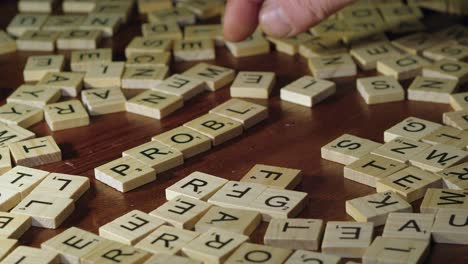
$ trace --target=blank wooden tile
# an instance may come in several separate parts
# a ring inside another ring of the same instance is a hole
[[[160,92],[149,90],[137,95],[126,102],[126,111],[137,114],[156,119],[161,119],[167,116],[177,110],[183,106],[183,101],[181,97]]]
[[[361,69],[366,71],[376,69],[377,65],[377,61],[389,58],[396,57],[400,56],[400,52],[389,43],[384,41],[385,42],[380,42],[373,44],[367,45],[363,47],[354,48],[350,50],[350,53],[356,61],[358,65]]]
[[[421,240],[430,241],[431,235],[431,231],[434,220],[435,214],[404,213],[390,213],[387,219],[383,232],[382,236],[386,238],[420,239]]]
[[[32,191],[35,195],[36,193],[47,194],[51,196],[54,196],[73,199],[76,202],[90,187],[90,181],[88,177],[57,173],[51,173],[46,177]]]
[[[434,38],[431,34],[423,32],[418,32],[413,34],[402,37],[392,41],[392,44],[398,48],[404,50],[404,51],[414,55],[422,55],[422,51],[429,48],[434,46],[440,43],[440,39]]]
[[[152,23],[155,22],[159,22],[176,23],[180,25],[186,25],[195,24],[196,20],[196,15],[184,7],[172,7],[174,8],[151,12],[148,16],[148,20]]]
[[[198,80],[203,81],[207,89],[211,91],[215,91],[223,87],[233,81],[235,76],[235,71],[231,69],[219,66],[204,63],[200,63],[189,69],[183,73],[184,76],[188,76]]]
[[[447,209],[441,209],[437,212],[434,223],[432,227],[432,235],[433,239],[436,243],[449,244],[457,244],[468,245],[468,233],[466,220],[468,216],[468,211],[455,210]]]
[[[15,15],[6,28],[7,32],[11,35],[16,37],[20,37],[22,35],[27,31],[40,30],[41,27],[45,22],[48,16],[44,14],[22,14],[20,13]]]
[[[346,54],[342,54],[340,55],[311,58],[308,61],[308,65],[314,77],[324,79],[337,78],[341,77],[354,76],[357,74],[357,69],[356,65],[350,55]]]
[[[215,40],[215,44],[218,46],[224,46],[223,28],[221,24],[204,24],[202,25],[189,25],[184,27],[184,40],[194,41],[197,40],[203,40],[207,39],[211,40]]]
[[[157,141],[152,141],[128,150],[127,150],[122,153],[123,156],[130,156],[140,161],[153,168],[157,173],[161,173],[168,170],[183,164],[184,163],[183,154],[179,151],[175,149],[169,147]]]
[[[384,141],[388,142],[397,138],[401,137],[417,141],[437,129],[441,127],[441,125],[437,123],[422,119],[414,117],[409,117],[407,118],[388,129],[384,133]]]
[[[74,72],[86,72],[89,67],[94,64],[107,63],[112,62],[112,50],[108,48],[101,49],[91,50],[73,51],[71,52],[70,63],[71,70]]]
[[[460,93],[456,93],[449,95],[449,101],[450,105],[454,110],[458,111],[466,109],[468,109],[468,92],[464,92]],[[452,82],[454,81],[449,81]]]
[[[59,72],[57,73],[49,73],[44,76],[38,83],[38,85],[41,85],[60,89],[63,96],[67,96],[74,97],[78,96],[82,88],[84,75],[83,73],[63,72]]]
[[[5,212],[0,212],[0,237],[5,238],[19,239],[31,226],[33,220],[28,216],[27,216]]]
[[[468,144],[468,132],[451,127],[447,126],[443,126],[438,129],[432,132],[421,139],[424,142],[434,145],[439,144],[443,144],[452,146],[456,147],[460,149],[464,149]]]
[[[0,174],[2,174],[8,171],[12,168],[12,165],[10,151],[7,147],[0,147]]]
[[[60,90],[54,87],[48,87],[40,85],[39,86],[33,85],[23,84],[16,89],[7,99],[7,103],[12,103],[23,104],[28,105],[33,107],[42,108],[49,103],[53,103],[59,100],[61,96]]]
[[[194,130],[210,138],[214,147],[221,144],[242,134],[243,130],[242,124],[232,119],[228,118],[215,114],[208,113],[184,124],[184,126]]]
[[[181,195],[201,200],[207,200],[211,196],[225,184],[226,184],[228,180],[208,174],[196,171],[182,179],[165,189],[166,195],[166,199],[171,200]]]
[[[232,254],[224,263],[228,264],[247,263],[282,263],[292,254],[292,250],[251,243],[245,242],[237,249]]]
[[[184,100],[188,100],[197,95],[201,93],[205,90],[203,81],[184,75],[179,74],[175,74],[164,80],[159,84],[151,88],[155,91],[174,95],[182,97]]]
[[[423,150],[432,146],[429,144],[401,137],[398,137],[394,139],[373,150],[371,154],[380,156],[397,161],[404,163],[408,163],[410,158],[417,154]]]
[[[125,55],[127,58],[138,54],[152,53],[163,52],[167,51],[171,49],[172,41],[167,39],[161,39],[158,37],[146,36],[148,37],[136,37],[129,43],[125,49]]]
[[[377,70],[380,74],[388,76],[392,76],[398,80],[405,80],[413,78],[419,75],[421,75],[423,67],[430,64],[428,60],[416,55],[406,55],[398,57],[379,60],[377,63]]]
[[[117,16],[119,15],[102,13],[97,14],[89,13],[81,24],[78,28],[82,30],[96,30],[100,31],[103,37],[111,37],[116,33],[120,26],[122,20]],[[90,3],[95,4],[95,1]],[[82,2],[84,1],[79,1]]]
[[[229,208],[225,208],[217,206],[212,206],[198,221],[195,225],[195,231],[202,233],[207,232],[209,229],[214,228],[225,230],[250,236],[254,230],[256,230],[261,222],[261,216],[258,212],[246,210]]]
[[[339,163],[345,165],[352,164],[350,163],[354,162],[373,151],[382,145],[382,144],[348,134],[343,134],[343,135],[335,139],[326,145],[321,148],[321,157],[324,159]]]
[[[185,230],[165,225],[159,227],[148,235],[135,245],[135,247],[146,251],[156,255],[164,254],[173,255],[178,254],[184,245],[196,238],[200,233],[193,231]]]
[[[265,54],[270,52],[270,45],[268,41],[264,38],[262,32],[257,29],[252,35],[248,37],[244,40],[239,42],[226,42],[225,44],[227,48],[234,57],[237,58],[252,56],[258,55]]]
[[[231,97],[241,97],[263,99],[267,99],[271,92],[275,83],[275,73],[269,72],[256,72],[240,71],[231,85],[230,89],[230,93]]]
[[[428,77],[418,76],[412,83],[407,90],[408,94],[408,100],[421,101],[431,102],[438,103],[449,103],[451,94],[457,90],[458,86],[457,81],[448,79]]]
[[[52,13],[56,1],[54,0],[22,0],[18,1],[18,8],[19,12],[25,13],[29,12],[38,13]]]
[[[54,139],[50,135],[45,137],[37,138],[19,142],[16,142],[9,145],[9,148],[14,159],[16,164],[29,167],[33,167],[50,163],[57,162],[62,160],[62,154],[60,149]]]
[[[192,259],[185,257],[173,255],[166,254],[162,253],[163,254],[154,255],[145,262],[145,264],[163,264],[167,263],[176,264],[202,264],[202,262],[197,260]]]
[[[344,178],[375,188],[377,183],[378,182],[395,173],[407,167],[406,163],[403,163],[377,155],[369,154],[350,164],[345,166],[343,174]]]
[[[121,85],[123,89],[150,89],[156,87],[163,82],[163,81],[167,76],[170,69],[166,66],[153,66],[149,67],[143,66],[136,66],[132,67],[126,68],[122,76]]]
[[[298,53],[299,49],[299,47],[301,44],[311,40],[315,37],[307,33],[301,33],[295,36],[286,38],[282,38],[268,37],[268,40],[272,42],[275,46],[277,51],[280,52],[285,53],[291,56],[293,56]]]
[[[16,45],[18,50],[23,51],[54,51],[55,47],[56,39],[58,38],[59,32],[52,31],[34,30],[28,30],[18,37],[16,41]]]
[[[6,264],[10,263],[12,264],[15,263],[31,263],[52,264],[56,264],[60,263],[59,261],[59,257],[57,253],[37,248],[25,246],[18,246],[6,257],[1,262]]]
[[[222,207],[231,208],[244,209],[248,208],[251,203],[262,193],[268,188],[263,185],[255,183],[245,182],[229,181],[224,185],[215,193],[208,199],[208,202]]]
[[[171,44],[173,40],[180,40],[184,37],[178,25],[175,21],[171,22],[151,22],[151,18],[154,13],[149,14],[150,23],[146,23],[142,24],[142,32],[144,37],[150,37],[153,39],[171,40]]]
[[[357,79],[357,89],[364,100],[368,104],[377,104],[390,102],[403,101],[405,98],[405,93],[402,87],[399,83],[397,79],[391,76],[379,76],[375,77],[371,77],[361,78]]]
[[[468,56],[468,47],[459,44],[455,41],[448,41],[430,48],[423,51],[423,55],[428,58],[436,61],[444,59],[456,61],[466,59]]]
[[[203,40],[196,40],[192,41],[188,40],[178,40],[174,41],[174,45],[173,49],[175,61],[190,61],[207,60],[211,60],[215,59],[215,54],[214,41],[212,40],[207,39]]]
[[[431,65],[424,67],[422,72],[424,77],[429,77],[447,79],[453,80],[457,81],[460,85],[468,82],[468,63],[443,59],[435,62]]]
[[[173,148],[182,152],[185,159],[189,158],[209,150],[211,149],[211,139],[189,128],[181,126],[165,132],[161,134],[157,135],[152,138],[153,141],[157,141],[169,147]]]
[[[223,263],[227,259],[230,254],[236,250],[240,245],[248,240],[248,237],[243,235],[227,231],[216,229],[211,229],[208,231],[201,235],[190,242],[182,248],[183,254],[191,258],[199,260],[205,263]]]
[[[376,188],[377,192],[384,192],[391,191],[396,193],[403,197],[406,201],[411,202],[415,201],[419,199],[423,198],[425,193],[428,188],[434,188],[441,187],[442,185],[440,176],[437,176],[432,173],[410,166],[376,182]]]
[[[18,241],[14,239],[0,238],[0,260],[2,259],[10,253],[17,245]]]
[[[49,172],[41,170],[20,166],[15,166],[13,169],[7,172],[0,177],[0,187],[4,187],[21,194],[21,199],[23,199],[44,179],[49,173]]]
[[[126,111],[126,99],[122,91],[118,88],[98,88],[96,89],[90,89],[82,91],[81,95],[83,103],[88,112],[91,116],[108,114],[113,113]]]
[[[126,156],[109,162],[94,169],[95,178],[105,184],[121,192],[127,192],[129,191],[156,180],[156,173],[154,169],[139,161],[129,156]]]
[[[216,114],[228,118],[232,119],[243,124],[244,129],[248,129],[253,126],[262,121],[268,117],[268,113],[267,108],[261,105],[253,103],[243,100],[233,98],[218,106],[210,110],[210,113]]]
[[[43,120],[44,116],[43,111],[39,108],[33,107],[28,105],[15,103],[6,103],[0,107],[0,121],[8,125],[14,125],[22,127],[27,128]]]
[[[443,114],[443,123],[446,125],[462,130],[468,130],[468,108],[467,110],[463,110],[451,112],[447,112]]]
[[[407,263],[423,263],[429,251],[429,241],[425,241],[409,239],[395,238],[377,237],[362,257],[364,263],[396,263],[400,264]]]
[[[104,225],[99,228],[99,235],[107,239],[128,245],[134,245],[137,243],[153,231],[165,223],[163,220],[157,218],[138,210],[133,210],[123,215]]]
[[[346,201],[346,212],[354,219],[359,222],[372,222],[376,226],[384,225],[389,213],[394,212],[412,212],[412,206],[402,198],[393,192],[386,192],[384,193],[378,193],[365,196]]]
[[[89,125],[90,120],[88,114],[82,104],[79,100],[71,100],[47,105],[44,109],[45,119],[48,125],[50,130],[55,131],[78,127],[85,126]]]
[[[410,163],[414,166],[433,172],[437,172],[452,166],[464,160],[467,156],[468,152],[463,151],[456,147],[442,144],[439,144],[424,150],[415,156],[410,158]]]
[[[127,67],[140,67],[144,66],[145,67],[164,66],[169,64],[170,60],[171,57],[169,52],[147,52],[145,53],[138,53],[130,55],[125,63],[126,68]]]
[[[373,232],[374,227],[373,223],[340,222],[336,221],[329,221],[326,225],[322,246],[322,252],[326,254],[336,255],[341,257],[354,258],[359,258],[363,256],[366,249],[372,242]]]
[[[434,188],[429,188],[426,193],[422,202],[420,206],[420,213],[437,213],[441,209],[467,210],[468,206],[468,191],[464,190],[437,189]]]
[[[316,261],[320,263],[329,264],[336,264],[340,263],[341,258],[337,256],[333,255],[329,255],[327,254],[310,251],[302,250],[297,250],[283,263],[286,264],[305,264],[312,261]]]
[[[468,178],[466,177],[468,174],[468,163],[466,162],[456,166],[450,167],[441,171],[437,172],[437,175],[441,177],[443,181],[443,187],[449,189],[459,190],[463,190],[468,189]]]
[[[47,73],[52,72],[60,72],[64,66],[64,55],[44,55],[40,56],[30,56],[27,61],[23,73],[25,82],[38,81],[44,77]]]
[[[19,191],[8,188],[8,186],[4,186],[0,185],[0,210],[6,212],[10,210],[18,204],[21,200],[22,199],[21,194]]]
[[[308,203],[308,194],[304,192],[295,191],[278,189],[274,188],[268,188],[259,195],[256,199],[251,202],[247,208],[250,210],[254,210],[261,213],[263,221],[269,221],[274,218],[281,218],[281,219],[294,217],[298,215]]]
[[[326,80],[322,80],[309,76],[304,76],[284,87],[280,90],[280,94],[281,100],[290,102],[308,107],[312,107],[334,94],[336,91],[336,87],[335,83]]]
[[[87,264],[94,264],[100,263],[105,264],[120,263],[124,263],[135,264],[142,263],[151,256],[148,252],[141,250],[135,248],[124,244],[112,241],[103,240],[96,245],[91,251],[80,258],[80,263]]]
[[[15,40],[10,37],[7,33],[2,30],[0,30],[0,55],[15,52],[17,49]]]
[[[121,77],[124,71],[125,65],[123,62],[112,62],[110,63],[94,64],[89,67],[84,77],[84,86],[87,88],[121,88]]]
[[[148,13],[155,11],[168,9],[172,7],[172,1],[168,0],[138,0],[138,11],[143,14]]]
[[[32,218],[32,226],[53,229],[57,229],[75,209],[74,203],[72,199],[52,196],[45,194],[31,193],[22,200],[17,206],[10,211],[13,213],[27,215]]]
[[[185,229],[192,230],[197,222],[206,212],[212,205],[200,200],[188,197],[184,195],[180,195],[168,201],[148,214],[161,219],[167,222],[171,225],[177,228],[181,229]]]
[[[323,233],[324,225],[323,220],[317,219],[305,219],[272,219],[269,224],[263,240],[264,244],[272,246],[293,249],[298,250],[298,249],[318,251],[319,250]]]
[[[239,181],[244,182],[248,182],[255,183],[268,186],[269,187],[283,189],[293,189],[300,183],[302,179],[302,175],[301,170],[289,168],[273,166],[261,164],[257,164]]]
[[[61,32],[56,41],[57,49],[62,50],[70,50],[91,49],[97,49],[98,45],[101,40],[102,32],[97,30],[73,29],[72,30],[68,30]]]

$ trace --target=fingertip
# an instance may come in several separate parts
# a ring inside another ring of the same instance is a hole
[[[241,41],[247,38],[254,32],[257,27],[258,23],[258,15],[260,10],[261,4],[264,1],[258,0],[232,0],[227,2],[223,25],[223,32],[225,40],[233,42]]]

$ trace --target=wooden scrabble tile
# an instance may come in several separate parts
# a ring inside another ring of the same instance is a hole
[[[248,182],[255,183],[263,185],[274,188],[285,189],[293,189],[300,183],[302,179],[302,175],[301,170],[294,169],[290,168],[281,167],[259,164],[257,164],[239,181],[244,182]]]
[[[54,196],[73,199],[76,202],[90,187],[90,182],[89,178],[82,176],[71,175],[67,174],[55,173],[51,173],[46,177],[32,191],[35,195],[36,193],[47,194],[51,196]]]
[[[221,144],[242,134],[243,130],[242,124],[232,119],[228,118],[215,114],[208,113],[184,124],[184,126],[194,130],[210,138],[214,147]]]
[[[428,77],[418,76],[412,83],[408,89],[408,100],[421,101],[440,103],[449,103],[451,94],[457,90],[458,86],[457,81],[448,79]]]
[[[200,233],[193,231],[185,230],[165,225],[162,225],[148,235],[144,237],[141,241],[136,244],[135,247],[146,251],[156,255],[164,254],[171,255],[179,254],[183,246],[194,239],[199,236]]]
[[[100,30],[71,29],[61,32],[57,39],[56,45],[59,50],[69,50],[90,49],[96,49],[98,45],[101,40],[101,36],[102,34]]]
[[[52,252],[45,250],[32,247],[24,246],[18,246],[6,257],[2,261],[3,264],[12,263],[10,264],[17,263],[37,263],[52,264],[56,264],[60,263],[58,253]]]
[[[170,58],[171,57],[169,52],[148,52],[146,53],[138,53],[130,55],[127,59],[126,64],[125,62],[125,67],[140,67],[144,66],[145,67],[164,66],[169,64]]]
[[[343,44],[339,38],[333,37],[325,37],[317,37],[306,42],[299,44],[299,54],[305,58],[310,58],[331,56],[339,54],[348,54],[348,48]]]
[[[169,40],[172,43],[173,40],[182,40],[183,36],[182,32],[176,22],[153,22],[149,23],[144,23],[142,26],[142,33],[144,37],[149,37],[153,39]],[[151,13],[149,17],[151,20]]]
[[[41,56],[30,56],[27,61],[23,73],[25,82],[38,81],[44,77],[47,73],[52,72],[60,72],[64,66],[64,55],[45,55]]]
[[[439,172],[437,172],[437,175],[441,177],[443,181],[443,187],[449,189],[459,190],[463,190],[468,189],[468,178],[466,177],[468,174],[468,163],[466,162],[456,166],[450,167]]]
[[[156,11],[152,12],[148,14],[148,20],[152,23],[156,22],[161,23],[176,23],[180,25],[186,25],[195,24],[196,20],[196,15],[184,7],[174,7],[174,8]]]
[[[183,154],[179,151],[175,149],[169,147],[157,141],[152,141],[128,150],[127,150],[122,153],[123,156],[130,156],[151,167],[157,172],[155,173],[161,173],[168,170],[183,164],[184,163]]]
[[[401,137],[417,141],[437,129],[441,127],[441,125],[437,123],[418,118],[414,117],[409,117],[399,123],[388,129],[384,133],[384,141],[387,142],[391,141],[399,137]]]
[[[403,101],[405,98],[405,93],[403,88],[395,77],[389,76],[378,76],[376,77],[371,77],[361,78],[357,79],[357,89],[360,94],[367,104],[377,104],[390,102]]]
[[[167,116],[182,107],[183,107],[183,101],[181,97],[156,91],[148,90],[143,92],[132,98],[126,102],[126,108],[127,112],[133,113],[156,119],[161,119]]]
[[[322,246],[322,252],[326,254],[336,255],[337,256],[351,258],[360,258],[363,256],[366,249],[372,242],[373,232],[374,227],[373,223],[340,222],[336,221],[329,221],[326,225]]]
[[[75,208],[74,203],[72,199],[52,196],[45,194],[32,193],[27,196],[14,208],[10,211],[13,213],[30,216],[32,219],[32,226],[53,229],[57,229],[74,210]]]
[[[148,214],[161,219],[167,222],[171,225],[177,228],[181,229],[185,229],[192,230],[198,221],[206,212],[212,205],[204,201],[188,197],[184,195],[180,195],[168,201]]]
[[[251,243],[245,242],[237,249],[232,254],[224,263],[228,264],[247,263],[284,263],[292,253],[292,250],[281,248],[277,248],[269,246],[258,244]]]
[[[247,236],[227,231],[216,229],[210,229],[209,231],[202,234],[184,246],[182,249],[183,254],[193,259],[197,259],[206,263],[223,263],[231,253],[235,251],[240,245],[248,240]]]
[[[385,238],[393,238],[414,239],[418,239],[428,241],[430,241],[431,235],[431,231],[434,220],[435,214],[404,213],[390,213],[387,219],[383,232],[382,236]]]
[[[308,194],[304,192],[295,191],[278,189],[274,188],[268,188],[260,194],[255,200],[249,204],[248,209],[250,210],[254,210],[262,214],[262,220],[267,222],[274,218],[281,218],[281,219],[294,217],[301,212],[308,202]]]
[[[384,19],[384,20],[389,22],[392,21],[397,21],[404,20],[402,21],[410,20],[410,21],[419,19],[423,17],[423,14],[421,10],[418,6],[412,5],[402,5],[399,3],[394,3],[396,4],[379,5],[378,8]]]
[[[436,61],[444,59],[457,61],[466,59],[468,56],[468,47],[457,43],[456,41],[451,42],[449,41],[425,50],[423,51],[423,55],[428,58]]]
[[[381,18],[379,13],[377,9],[372,6],[367,6],[361,5],[363,6],[356,5],[358,6],[350,6],[345,8],[339,12],[339,18],[353,20],[380,20]]]
[[[304,76],[284,87],[280,90],[280,94],[281,100],[290,102],[308,107],[312,107],[334,94],[336,91],[336,87],[335,83],[326,80],[322,80],[309,76]]]
[[[261,216],[258,212],[246,210],[229,208],[225,208],[217,206],[212,206],[198,221],[195,225],[195,231],[202,233],[207,232],[209,229],[214,228],[225,230],[232,232],[239,233],[250,236],[254,230],[258,227],[261,222]]]
[[[122,76],[121,85],[123,89],[150,89],[156,87],[161,84],[168,74],[170,68],[160,65],[162,66],[152,66],[148,67],[144,66],[140,66],[130,67],[126,68]]]
[[[22,35],[17,38],[16,43],[17,49],[21,51],[55,51],[55,46],[56,40],[60,33],[55,31],[31,30],[27,30]]]
[[[91,50],[75,51],[71,51],[70,64],[71,70],[74,72],[86,72],[91,65],[97,64],[108,63],[112,62],[112,50],[108,48]]]
[[[302,250],[297,250],[283,263],[286,264],[305,264],[312,261],[317,261],[318,263],[329,264],[336,264],[340,263],[341,258],[337,256],[333,255],[329,255],[327,254],[310,251]]]
[[[450,105],[454,110],[458,111],[466,109],[468,109],[468,92],[464,92],[460,93],[457,93],[449,95],[449,101]],[[454,81],[449,81],[452,82]]]
[[[280,52],[285,53],[291,56],[293,56],[299,52],[299,47],[302,43],[303,44],[315,38],[311,35],[307,33],[301,33],[296,36],[285,38],[266,37],[275,45],[277,51]]]
[[[161,39],[158,37],[147,36],[145,37],[138,37],[140,36],[132,38],[134,39],[129,43],[125,49],[125,56],[128,58],[135,55],[139,54],[154,53],[169,51],[171,48],[172,41],[168,39]]]
[[[433,37],[430,33],[418,32],[413,34],[402,37],[392,41],[392,44],[398,48],[407,52],[414,55],[422,55],[422,51],[426,49],[430,48],[440,43],[440,39]]]
[[[377,65],[377,61],[389,58],[398,57],[400,56],[400,52],[389,43],[385,41],[379,42],[374,44],[370,44],[363,47],[351,48],[350,53],[356,61],[358,65],[361,69],[366,71],[368,70],[372,70],[376,69]]]
[[[22,199],[21,194],[18,190],[13,190],[7,187],[9,186],[3,186],[1,180],[0,182],[0,211],[4,211],[6,212],[10,210],[18,204],[21,200]]]
[[[252,56],[257,55],[265,54],[270,52],[270,47],[269,43],[263,36],[262,32],[259,29],[250,36],[244,40],[239,42],[226,42],[225,44],[228,49],[232,55],[236,58]]]
[[[174,184],[166,188],[166,200],[172,200],[181,195],[205,201],[211,196],[225,184],[227,183],[227,180],[219,177],[196,171],[187,176]]]
[[[175,74],[164,80],[159,84],[151,88],[154,89],[153,90],[164,93],[182,97],[184,100],[188,100],[195,96],[204,91],[204,82],[198,79],[184,75],[179,74]]]
[[[269,224],[263,240],[265,245],[293,249],[297,250],[299,249],[316,251],[319,250],[323,233],[323,220],[317,219],[272,219]]]
[[[81,24],[78,28],[82,30],[96,31],[100,31],[103,37],[112,37],[116,33],[119,28],[121,24],[121,20],[118,15],[112,14],[101,13],[97,14],[89,13]]]
[[[464,110],[452,112],[447,112],[443,114],[443,123],[446,125],[462,130],[468,130],[468,109]]]
[[[24,167],[19,165],[14,167],[13,169],[3,174],[0,178],[0,187],[4,187],[21,194],[21,199],[24,199],[50,172]]]
[[[117,242],[104,240],[97,244],[97,246],[88,253],[80,258],[80,263],[87,264],[94,264],[100,263],[104,264],[119,263],[126,263],[133,264],[142,263],[151,256],[148,252],[134,248],[134,247],[122,244]]]
[[[0,121],[8,125],[13,125],[22,127],[27,128],[43,120],[44,116],[42,109],[23,104],[13,103],[6,103],[0,107]]]
[[[255,183],[245,182],[229,181],[224,185],[215,193],[208,199],[208,202],[222,207],[231,208],[244,209],[248,208],[251,203],[262,193],[268,188],[263,185]]]
[[[313,34],[311,35],[322,37],[331,37],[342,38],[340,37],[346,34],[349,34],[349,28],[347,24],[342,20],[332,19],[327,19],[316,25],[308,30]]]
[[[407,167],[406,163],[403,163],[377,155],[369,154],[350,164],[345,166],[343,174],[344,178],[363,184],[376,188],[376,183],[395,173]]]
[[[405,80],[413,78],[419,75],[421,75],[423,67],[429,65],[430,62],[423,58],[419,56],[415,55],[404,55],[399,57],[393,58],[389,58],[377,61],[377,70],[380,74],[388,76],[392,76],[398,80]]]
[[[215,1],[208,0],[194,1],[189,0],[189,1],[176,2],[176,6],[180,7],[184,7],[186,8],[195,14],[197,18],[202,19],[207,19],[218,16],[221,14],[221,10],[224,8],[223,3]]]
[[[123,215],[104,225],[99,228],[99,235],[107,239],[128,245],[135,245],[141,240],[148,235],[153,231],[165,223],[164,221],[160,219],[147,214],[141,211],[137,210],[133,210]]]
[[[147,264],[163,264],[167,263],[176,264],[202,264],[202,262],[197,260],[192,259],[185,257],[173,255],[166,254],[162,253],[163,254],[152,255],[154,256],[150,258],[144,263]]]
[[[95,178],[105,184],[121,192],[127,192],[143,185],[156,180],[156,173],[154,169],[139,161],[129,156],[127,156],[111,161],[94,169]]]
[[[43,86],[50,88],[57,88],[61,90],[61,94],[64,96],[77,97],[82,89],[83,83],[84,73],[64,72],[59,72],[57,73],[47,73],[38,83],[38,85]]]
[[[468,63],[443,59],[444,60],[437,61],[432,64],[423,68],[423,76],[428,77],[447,79],[454,80],[458,82],[458,84],[463,84],[468,82]]]
[[[215,91],[223,87],[233,81],[235,76],[235,71],[231,69],[219,66],[204,63],[200,63],[184,72],[183,75],[202,81],[205,85],[207,89],[211,91]]]
[[[60,149],[54,139],[50,135],[45,137],[37,138],[19,142],[16,142],[9,145],[9,148],[13,158],[14,158],[16,164],[29,167],[33,167],[45,164],[61,161],[62,159],[62,154]]]
[[[121,78],[125,68],[125,63],[121,62],[109,62],[111,63],[94,64],[89,67],[84,77],[84,86],[87,88],[121,88]]]
[[[437,213],[440,209],[463,210],[467,210],[468,206],[468,191],[464,190],[460,190],[440,189],[429,188],[426,193],[420,207],[420,213]]]
[[[138,0],[138,9],[139,13],[144,14],[149,13],[155,11],[163,10],[167,9],[172,8],[172,1],[168,0]]]
[[[50,15],[47,19],[46,21],[41,28],[42,30],[55,31],[63,31],[72,29],[77,28],[82,24],[85,18],[85,16],[81,15]]]
[[[50,130],[55,131],[78,127],[85,126],[89,125],[89,117],[85,109],[82,104],[79,100],[71,100],[47,105],[44,109],[45,119],[48,125]]]
[[[12,36],[19,37],[28,31],[40,30],[40,29],[47,19],[47,15],[43,14],[22,14],[20,13],[15,15],[6,28],[7,32]]]
[[[415,156],[410,158],[410,163],[414,166],[433,172],[437,172],[452,166],[464,160],[467,156],[468,152],[463,151],[456,147],[442,144],[439,144],[424,150]]]
[[[410,239],[377,237],[362,257],[364,263],[396,263],[400,264],[407,263],[423,263],[429,252],[429,241],[425,241]]]
[[[256,72],[240,71],[231,86],[230,91],[231,97],[243,97],[263,99],[267,99],[272,90],[275,83],[275,73],[269,72]]]
[[[10,151],[7,147],[0,147],[0,174],[2,174],[8,171],[12,168],[11,158]]]
[[[126,99],[122,91],[118,88],[98,88],[96,89],[90,89],[82,91],[81,94],[83,103],[88,112],[91,116],[100,115],[119,112],[126,111]]]
[[[2,30],[0,30],[0,55],[15,52],[17,49],[15,40],[10,37],[7,33]]]
[[[18,239],[30,228],[32,223],[32,219],[28,216],[27,216],[5,212],[0,212],[0,237],[5,238]],[[1,260],[1,255],[0,258]]]
[[[229,118],[234,120],[243,124],[244,129],[248,129],[253,126],[260,122],[268,117],[268,113],[267,108],[261,105],[253,103],[243,100],[233,98],[218,106],[210,110],[210,113],[215,114]]]
[[[174,43],[173,52],[174,58],[176,62],[185,61],[211,60],[215,60],[215,54],[214,41],[212,40],[207,39],[203,40],[197,40],[193,41],[187,40],[175,40]]]
[[[433,239],[436,243],[451,244],[457,244],[468,245],[468,233],[466,220],[468,216],[468,212],[466,211],[447,209],[439,209],[436,215],[434,223],[432,227],[432,235]]]
[[[347,134],[343,134],[343,135],[335,139],[326,145],[321,148],[321,157],[324,159],[339,163],[344,165],[348,165],[354,162],[373,151],[382,145],[382,144],[369,140],[351,135]]]
[[[189,158],[211,149],[211,139],[189,128],[181,126],[155,136],[152,139],[153,141],[157,141],[167,146],[182,152],[185,159]]]
[[[17,245],[18,241],[14,239],[0,238],[0,260],[1,260],[11,252]]]
[[[41,244],[41,248],[49,251],[58,253],[60,257],[60,263],[80,263],[80,259],[88,253],[93,251],[97,247],[100,242],[104,241],[104,239],[90,232],[74,227],[70,227],[61,233],[49,239]]]
[[[62,3],[62,11],[65,13],[88,13],[92,11],[95,5],[96,1],[94,0],[63,0]]]
[[[316,78],[326,79],[353,76],[357,75],[357,69],[356,65],[350,55],[346,54],[341,54],[333,56],[327,56],[311,58],[308,61],[308,66],[311,71]]]
[[[53,103],[59,100],[61,96],[60,90],[54,87],[48,87],[40,85],[33,85],[23,84],[16,89],[7,99],[7,102],[10,103],[22,104],[32,106],[32,107],[43,108],[46,104]]]
[[[130,12],[132,8],[133,2],[121,1],[98,1],[91,12],[91,14],[101,14],[114,15],[118,17],[122,22],[123,23],[127,23],[128,20],[130,15]]]
[[[404,163],[408,163],[410,158],[411,157],[417,154],[423,150],[432,146],[429,144],[401,137],[399,137],[392,140],[373,150],[371,153],[372,154],[380,156],[397,161]]]
[[[221,24],[205,24],[201,25],[188,25],[184,27],[184,40],[192,41],[203,40],[207,39],[210,40],[215,40],[215,44],[218,46],[224,46],[223,28]]]
[[[53,11],[56,1],[54,0],[21,0],[19,1],[18,2],[18,8],[19,12],[25,13],[29,12],[38,13],[50,13]]]
[[[392,21],[392,23],[395,23],[391,29],[390,28],[390,33],[397,35],[401,35],[405,34],[418,32],[425,31],[427,28],[425,24],[420,20],[401,20],[399,21]]]
[[[389,213],[394,212],[412,212],[412,206],[402,198],[393,192],[386,192],[384,193],[378,193],[365,196],[346,201],[346,212],[354,219],[359,222],[372,222],[376,226],[384,225]]]
[[[421,139],[424,142],[434,145],[439,144],[443,144],[452,146],[456,147],[460,149],[464,149],[468,144],[468,132],[451,127],[447,126],[443,126],[438,129],[432,132]]]

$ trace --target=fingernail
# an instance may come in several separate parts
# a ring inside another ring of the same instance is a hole
[[[293,28],[290,23],[282,7],[275,1],[266,1],[271,3],[267,4],[262,8],[260,16],[260,23],[263,31],[269,35],[277,37],[287,37],[293,33]]]

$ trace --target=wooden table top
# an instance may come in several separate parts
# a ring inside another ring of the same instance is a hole
[[[119,157],[123,151],[149,141],[152,136],[171,129],[208,112],[212,108],[230,98],[228,86],[216,92],[206,92],[188,101],[184,107],[161,121],[126,112],[93,117],[89,126],[53,132],[42,122],[30,128],[38,137],[52,135],[62,149],[64,161],[37,167],[48,171],[87,176],[91,181],[91,188],[76,204],[76,209],[59,229],[51,230],[33,227],[20,240],[21,244],[39,247],[41,243],[71,226],[75,226],[96,233],[99,227],[131,210],[138,209],[148,213],[165,202],[164,189],[194,171],[200,171],[232,180],[239,180],[250,168],[259,163],[301,169],[304,176],[298,190],[308,192],[310,196],[310,203],[299,217],[318,218],[326,220],[353,220],[345,213],[345,201],[354,198],[374,193],[374,189],[343,178],[343,165],[320,159],[320,148],[340,135],[347,133],[383,143],[383,131],[410,115],[442,123],[442,112],[452,111],[450,105],[409,101],[368,106],[359,95],[355,88],[355,78],[336,79],[338,93],[313,108],[309,108],[281,101],[279,97],[279,89],[297,78],[310,73],[305,59],[275,52],[265,55],[236,59],[224,48],[218,48],[214,63],[238,70],[271,71],[277,73],[277,82],[269,100],[249,100],[269,107],[269,118],[237,138],[196,157],[186,160],[185,164],[167,172],[159,174],[157,181],[123,194],[94,179],[94,168]],[[22,72],[28,56],[49,53],[31,52],[19,52],[0,56],[0,104],[4,103],[7,96],[23,82]],[[134,36],[141,35],[141,19],[134,15],[130,23],[124,26],[113,40],[105,40],[101,46],[114,48],[114,60],[123,61],[125,47]],[[468,246],[433,244],[427,263],[468,263]],[[4,29],[17,12],[14,0],[2,1],[0,12],[0,27]],[[178,63],[170,65],[172,73],[180,73],[196,63]],[[263,223],[253,235],[252,240],[261,243],[267,224]],[[415,212],[419,211],[420,201],[413,203]],[[364,75],[376,75],[372,71]]]

